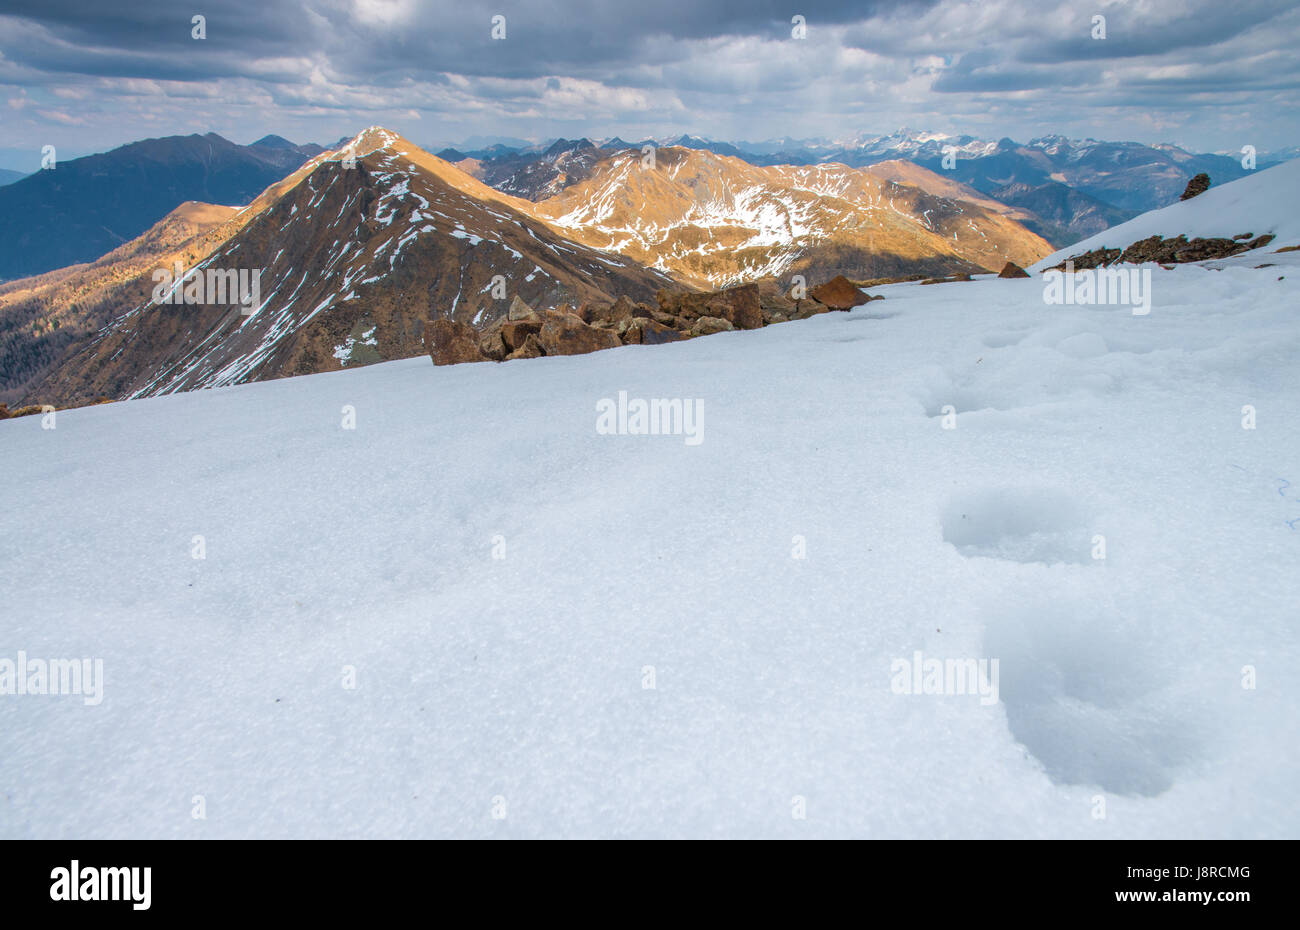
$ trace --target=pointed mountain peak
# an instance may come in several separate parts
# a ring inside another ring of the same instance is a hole
[[[336,150],[333,154],[339,158],[349,156],[362,157],[376,151],[389,148],[404,142],[401,136],[383,127],[377,126],[371,126],[359,133]]]

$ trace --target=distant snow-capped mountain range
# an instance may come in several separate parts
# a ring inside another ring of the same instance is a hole
[[[886,135],[859,134],[847,140],[791,139],[731,143],[687,134],[629,141],[617,137],[606,139],[550,140],[535,145],[513,146],[498,143],[484,149],[446,148],[438,154],[454,162],[472,162],[476,176],[503,190],[530,199],[555,195],[560,174],[553,166],[564,160],[566,177],[572,177],[576,161],[593,162],[605,153],[628,148],[679,146],[739,158],[757,166],[841,164],[863,168],[886,161],[907,160],[965,184],[986,195],[1025,212],[1024,225],[1057,246],[1067,245],[1142,213],[1175,202],[1193,176],[1207,172],[1215,185],[1249,175],[1238,156],[1216,153],[1193,153],[1172,144],[1152,145],[1046,135],[1020,143],[1008,138],[995,140],[902,128]],[[1262,168],[1294,157],[1294,150],[1257,154],[1257,167]]]

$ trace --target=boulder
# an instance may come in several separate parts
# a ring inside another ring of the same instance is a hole
[[[615,347],[622,344],[618,335],[614,332],[587,325],[578,316],[571,314],[550,313],[546,316],[537,338],[546,355],[577,355]]]
[[[511,349],[505,343],[502,336],[502,327],[495,326],[481,334],[479,341],[480,350],[487,359],[498,362],[503,360]]]
[[[1180,201],[1185,201],[1205,192],[1211,185],[1210,176],[1205,173],[1199,173],[1189,180],[1188,184],[1183,193],[1180,197]]]
[[[521,348],[529,335],[538,333],[542,327],[540,319],[535,321],[531,320],[522,320],[503,323],[501,330],[501,337],[509,353]]]
[[[797,303],[790,295],[790,290],[775,279],[763,279],[758,285],[760,307],[765,323],[782,322],[788,320],[797,309]]]
[[[696,320],[689,331],[690,336],[703,336],[725,331],[730,331],[736,328],[729,320],[721,317],[702,316]]]
[[[529,334],[525,339],[521,346],[507,355],[506,360],[523,359],[541,357],[546,354],[541,345],[536,334]]]
[[[447,365],[488,360],[479,346],[479,333],[468,324],[442,318],[426,321],[423,333],[424,344],[435,365]]]
[[[687,328],[679,318],[672,314],[657,308],[652,308],[650,312],[650,317],[657,323],[677,329],[682,329]]]
[[[867,302],[868,298],[842,274],[810,290],[810,296],[831,310],[848,311],[854,307]]]
[[[1002,278],[1027,278],[1031,277],[1025,270],[1013,262],[1008,261],[997,277]]]
[[[766,321],[761,306],[759,290],[756,284],[751,283],[723,291],[729,304],[729,310],[724,313],[724,318],[731,322],[737,329],[758,329],[765,325]]]
[[[540,319],[535,311],[519,297],[515,296],[512,300],[508,310],[507,317],[508,321],[533,320],[537,320],[540,326]]]
[[[638,317],[633,319],[623,338],[625,344],[659,345],[680,340],[684,338],[683,334],[676,329],[659,323],[652,319],[644,317]]]

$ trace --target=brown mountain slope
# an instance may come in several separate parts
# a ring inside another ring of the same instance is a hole
[[[979,195],[970,200],[954,195],[965,192],[940,183],[937,192],[838,164],[763,167],[703,150],[669,147],[658,149],[651,168],[637,151],[623,151],[604,158],[587,178],[534,205],[537,212],[572,237],[598,248],[615,250],[696,286],[715,287],[766,277],[799,274],[824,279],[841,273],[853,278],[998,270],[1009,260],[1026,265],[1052,252],[1051,245],[1018,224],[1006,207]],[[911,179],[932,184],[939,177],[917,168]]]
[[[91,263],[75,265],[0,286],[0,402],[12,402],[29,395],[28,387],[41,381],[69,350],[74,349],[115,317],[148,300],[152,289],[150,271],[180,261],[188,265],[202,259],[237,227],[239,208],[186,202],[139,237]]]
[[[1020,222],[1034,217],[1026,210],[1000,202],[961,182],[903,159],[894,159],[865,166],[862,170],[878,178],[918,188],[934,196],[973,203],[987,211]]]
[[[618,255],[603,253],[563,238],[527,211],[526,204],[491,188],[390,132],[373,127],[337,151],[318,156],[236,215],[240,226],[187,276],[177,291],[184,293],[229,272],[260,272],[257,304],[242,308],[232,294],[215,294],[210,286],[191,304],[152,302],[124,312],[39,386],[41,397],[68,404],[99,395],[114,397],[146,396],[320,371],[422,354],[421,334],[426,318],[441,317],[482,326],[504,314],[515,295],[538,307],[627,296],[646,301],[672,280]]]

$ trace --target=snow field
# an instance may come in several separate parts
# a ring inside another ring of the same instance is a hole
[[[103,657],[104,702],[43,695],[0,696],[0,837],[465,836],[1294,837],[1300,688],[1295,681],[1300,532],[1300,334],[1295,325],[1297,262],[1283,254],[1276,269],[1182,267],[1155,273],[1152,309],[1045,306],[1040,279],[881,288],[887,299],[847,313],[657,347],[630,346],[586,356],[435,368],[426,357],[335,373],[61,412],[52,431],[32,417],[0,423],[0,460],[11,488],[0,535],[0,654]],[[596,433],[596,403],[623,390],[633,397],[702,399],[705,440]],[[895,694],[890,663],[918,653],[942,659],[999,658],[1000,701],[987,706],[971,695]],[[1256,408],[1257,428],[1242,429],[1242,406]],[[1243,666],[1257,669],[1257,688],[1242,688]],[[206,559],[192,559],[194,535],[203,535]],[[208,818],[190,816],[201,794]]]

